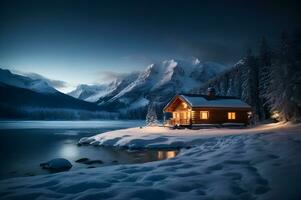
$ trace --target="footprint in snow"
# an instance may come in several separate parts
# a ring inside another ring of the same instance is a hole
[[[271,159],[278,159],[279,157],[279,156],[272,154],[268,154],[267,157]]]
[[[159,175],[153,175],[147,176],[143,179],[145,180],[154,181],[160,181],[166,179],[167,176],[166,175],[162,175],[158,174]]]
[[[242,179],[242,175],[239,173],[233,172],[229,172],[222,175],[228,177],[229,177],[233,180],[241,180]]]
[[[215,164],[217,165],[214,165],[207,167],[208,172],[217,171],[223,169],[223,165],[219,164]]]
[[[267,186],[257,186],[255,189],[254,194],[255,194],[259,195],[264,194],[270,190],[271,189]]]

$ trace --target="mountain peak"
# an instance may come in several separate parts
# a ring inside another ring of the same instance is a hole
[[[199,59],[198,58],[194,58],[192,61],[193,66],[194,65],[197,65],[201,63]]]
[[[33,79],[29,77],[12,73],[10,70],[4,69],[0,69],[0,81],[8,85],[28,89],[36,92],[43,93],[54,93],[58,92],[57,90],[52,87],[46,82],[44,80],[38,79]]]
[[[141,104],[141,102],[155,102],[161,106],[174,95],[179,92],[188,92],[193,89],[200,86],[200,85],[224,70],[224,66],[213,62],[202,62],[197,58],[192,61],[186,61],[174,59],[170,59],[148,65],[143,71],[135,74],[129,74],[121,78],[118,82],[114,81],[107,85],[107,89],[99,89],[92,92],[91,86],[78,94],[79,98],[88,101],[95,101],[105,109],[117,111],[135,108],[137,108],[136,104],[145,107],[145,103]]]

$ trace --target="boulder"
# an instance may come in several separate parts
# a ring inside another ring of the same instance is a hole
[[[54,172],[65,171],[69,170],[72,166],[72,165],[67,159],[61,158],[55,158],[57,159],[53,159],[45,163],[41,163],[40,166],[44,169]]]

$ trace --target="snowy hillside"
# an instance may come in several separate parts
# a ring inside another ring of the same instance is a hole
[[[80,86],[75,90],[70,93],[70,95],[87,101],[96,102],[105,109],[124,112],[131,110],[145,109],[149,103],[156,104],[156,106],[161,107],[173,96],[177,93],[183,92],[187,92],[199,86],[226,69],[226,67],[217,63],[211,62],[201,62],[197,60],[190,62],[172,59],[150,65],[143,71],[129,75],[114,81],[105,87],[103,85],[99,86]]]
[[[43,80],[38,79],[34,79],[24,76],[11,73],[9,70],[5,70],[0,68],[0,82],[2,82],[8,85],[28,89],[36,92],[43,93],[57,93],[58,91],[52,87],[46,82]]]

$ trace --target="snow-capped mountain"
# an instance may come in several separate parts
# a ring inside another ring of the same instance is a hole
[[[58,93],[58,91],[52,87],[46,82],[44,80],[38,79],[34,79],[24,76],[11,73],[9,70],[1,69],[0,70],[0,82],[13,86],[28,89],[36,92],[43,93]]]
[[[0,118],[10,119],[9,118],[17,119],[15,118],[26,119],[87,119],[101,116],[105,117],[109,116],[105,113],[101,113],[101,108],[94,103],[84,101],[72,97],[56,90],[52,87],[48,85],[46,81],[39,79],[33,79],[25,76],[14,74],[7,70],[0,69]]]
[[[164,105],[169,99],[177,93],[184,92],[188,92],[204,83],[226,69],[224,65],[212,62],[200,62],[198,59],[191,62],[171,59],[149,65],[145,70],[138,73],[131,74],[127,76],[114,81],[105,87],[106,86],[80,86],[74,91],[70,95],[87,101],[92,100],[105,109],[111,111],[125,111],[137,109],[147,106],[150,102],[160,106]]]
[[[90,102],[96,102],[101,98],[109,98],[113,95],[114,96],[122,89],[131,82],[137,77],[137,73],[132,73],[127,76],[122,78],[118,78],[107,84],[92,85],[82,84],[78,85],[77,88],[69,93],[67,94],[69,95],[76,98]]]
[[[87,101],[91,102],[95,102],[96,101],[103,95],[105,95],[108,88],[108,85],[92,85],[80,84],[82,85],[78,85],[77,88],[69,93],[67,94],[69,95],[76,98]]]
[[[92,85],[82,84],[78,85],[76,89],[68,93],[68,95],[69,95],[76,98],[90,102],[96,102],[101,98],[109,98],[113,95],[117,93],[132,81],[137,77],[137,73],[132,73],[127,76],[122,78],[118,78],[107,84]]]

